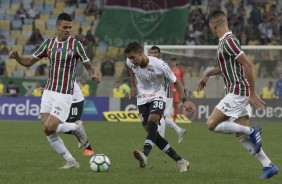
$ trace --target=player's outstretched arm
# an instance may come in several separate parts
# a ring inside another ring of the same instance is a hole
[[[96,82],[97,84],[100,83],[100,77],[96,71],[95,70],[93,66],[90,61],[86,61],[88,62],[84,62],[83,64],[92,80]]]
[[[192,103],[188,101],[187,100],[186,95],[185,97],[184,89],[180,81],[176,80],[176,83],[175,81],[174,85],[179,95],[180,96],[183,103],[183,105],[188,112],[194,112],[195,109],[194,108]]]
[[[131,91],[129,93],[129,99],[132,99],[130,98],[137,95],[137,89],[136,78],[134,73],[131,68],[128,68],[129,73],[131,82]]]
[[[210,76],[212,76],[217,75],[221,73],[221,71],[219,67],[217,67],[213,69],[206,73],[200,80],[197,87],[197,91],[200,91],[205,87],[208,80]]]
[[[255,107],[260,110],[265,108],[264,107],[265,102],[261,100],[261,99],[257,93],[256,94],[255,87],[255,83],[253,74],[252,65],[248,58],[245,54],[246,53],[242,53],[237,59],[237,60],[244,68],[244,72],[245,70],[246,77],[249,83],[250,93],[250,98],[249,100],[251,104],[255,106]]]
[[[15,59],[18,63],[24,66],[29,67],[31,66],[38,61],[40,60],[32,56],[25,56],[27,57],[20,56],[17,50],[14,50],[10,52],[9,56],[11,59]]]

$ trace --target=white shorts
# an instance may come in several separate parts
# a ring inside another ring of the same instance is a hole
[[[65,122],[67,119],[69,115],[70,108],[72,103],[72,95],[68,94],[64,94],[48,90],[44,90],[41,100],[41,104],[40,113],[49,113],[54,116],[58,118],[61,122]]]
[[[173,109],[173,98],[167,98],[166,101],[166,105],[164,113],[164,116],[172,115]]]
[[[250,117],[251,115],[251,109],[249,103],[249,97],[247,96],[241,96],[228,93],[218,104],[216,107],[218,109],[222,111],[226,116],[230,117],[230,120],[233,121],[239,118],[239,117],[248,116]]]

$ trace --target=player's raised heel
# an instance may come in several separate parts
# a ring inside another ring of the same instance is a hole
[[[184,137],[186,133],[186,129],[181,129],[180,133],[177,135],[179,135],[178,144],[181,144],[183,141]]]
[[[259,153],[261,149],[262,145],[261,132],[261,128],[259,127],[251,127],[253,128],[253,132],[249,135],[251,139],[251,140],[255,145],[255,149],[256,153]]]
[[[75,134],[79,139],[83,148],[84,147],[86,146],[88,142],[87,137],[87,135],[84,128],[83,123],[81,120],[79,120],[75,122],[77,126],[77,130],[76,130]]]
[[[182,159],[178,161],[177,162],[177,163],[180,169],[180,172],[186,172],[190,166],[190,165],[189,161]]]
[[[276,165],[273,164],[271,167],[264,167],[262,173],[260,177],[262,179],[266,179],[270,178],[275,175],[278,174],[279,171]]]
[[[133,151],[133,155],[135,158],[136,159],[139,161],[140,167],[140,168],[144,168],[147,164],[147,158],[144,154],[144,153],[138,150],[134,150],[136,151]]]
[[[61,169],[76,169],[80,167],[79,163],[77,162],[75,161],[77,160],[67,160],[66,164],[62,167],[58,168]]]

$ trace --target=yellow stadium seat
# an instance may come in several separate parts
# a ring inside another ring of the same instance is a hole
[[[16,11],[12,9],[6,9],[6,14],[15,15],[16,15]]]
[[[37,0],[32,2],[34,2],[34,4],[41,4],[39,5],[44,4],[44,0]]]
[[[33,30],[33,25],[24,24],[22,27],[22,30]]]
[[[81,26],[83,30],[83,34],[86,34],[88,30],[91,30],[91,26]]]
[[[34,25],[35,28],[39,29],[41,33],[45,33],[44,32],[46,29],[46,24],[45,20],[37,19],[36,18]]]
[[[57,15],[58,15],[63,12],[63,9],[61,8],[55,8],[52,10],[52,14]]]
[[[124,67],[124,62],[122,61],[119,61],[115,62],[115,69],[116,67],[115,75],[113,76],[117,77],[120,77],[122,75]]]
[[[51,5],[55,5],[55,0],[45,0],[45,4]]]
[[[21,34],[19,38],[18,36],[17,43],[17,44],[21,45],[25,45],[27,42],[29,38],[29,37],[22,35]]]
[[[1,30],[10,30],[10,21],[8,20],[0,20],[0,24]]]
[[[51,38],[52,38],[56,35],[55,34],[54,30],[47,30],[49,29],[45,30],[43,35],[47,36]]]
[[[95,16],[86,16],[84,17],[85,21],[89,22],[93,22],[95,20]]]
[[[59,9],[63,10],[65,8],[66,4],[63,2],[57,2],[55,6],[57,8],[55,9]]]
[[[28,77],[33,77],[35,73],[35,70],[29,70],[29,69],[25,71],[25,76]]]
[[[96,50],[95,53],[95,59],[96,57],[99,58],[104,58],[106,54],[106,53],[102,51]]]
[[[5,63],[6,73],[8,77],[11,77],[14,71],[15,71],[16,65],[17,62],[15,60],[11,59],[7,60]]]
[[[25,71],[28,69],[27,67],[23,66],[18,63],[16,65],[16,70]]]
[[[10,30],[10,34],[13,35],[17,35],[17,36],[21,35],[21,30]]]
[[[11,3],[11,8],[14,12],[15,15],[15,12],[19,9],[20,5],[19,3]]]
[[[82,8],[76,8],[75,11],[75,15],[82,14],[84,13],[84,9]]]
[[[35,21],[38,20],[41,21],[39,20],[44,20],[44,22],[49,19],[49,14],[47,14],[41,13],[40,15],[40,19],[36,19]]]

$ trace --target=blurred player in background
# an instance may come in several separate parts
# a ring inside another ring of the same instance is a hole
[[[73,96],[72,103],[68,119],[67,118],[66,123],[74,123],[78,121],[79,121],[83,124],[81,120],[82,112],[83,114],[84,97],[77,82],[75,80],[74,83]],[[76,136],[78,141],[78,146],[79,148],[83,147],[84,149],[84,155],[89,156],[94,155],[94,152],[89,142],[87,141],[86,145],[82,146],[81,142],[78,135],[73,131],[69,131],[71,132],[66,132],[66,134],[72,134]]]
[[[144,168],[147,164],[147,158],[149,155],[154,144],[161,150],[177,162],[181,172],[186,172],[190,164],[188,161],[180,157],[170,145],[158,132],[158,125],[163,115],[165,108],[166,93],[164,87],[164,78],[166,78],[173,82],[182,99],[184,108],[192,112],[193,110],[192,104],[188,102],[185,96],[183,87],[172,72],[168,65],[158,58],[144,55],[143,48],[140,44],[135,42],[128,44],[124,51],[127,58],[126,62],[129,70],[132,85],[132,89],[129,96],[137,96],[137,104],[139,113],[142,120],[143,127],[148,133],[144,144],[143,151],[135,150],[133,153],[134,157],[138,160],[141,168]]]
[[[183,69],[179,64],[176,58],[171,58],[170,61],[171,69],[174,74],[178,80],[179,81],[180,81],[185,91],[184,75],[184,71]],[[178,93],[177,92],[176,87],[175,89],[174,84],[171,84],[172,89],[173,93],[173,105],[174,109],[173,116],[173,120],[175,123],[177,116],[178,112],[178,108],[180,101],[181,101]]]
[[[249,127],[250,106],[249,102],[259,109],[259,110],[264,109],[264,103],[257,94],[255,90],[255,84],[252,69],[252,65],[248,58],[242,50],[239,41],[232,33],[229,29],[227,18],[224,12],[220,11],[214,11],[209,18],[209,26],[213,33],[219,40],[219,45],[217,51],[218,64],[219,66],[205,74],[201,79],[198,85],[198,91],[202,90],[205,86],[210,76],[221,74],[223,77],[225,85],[227,90],[227,94],[214,109],[207,121],[208,128],[216,133],[231,134],[236,134],[237,137],[242,143],[245,148],[260,161],[263,166],[263,170],[261,176],[262,179],[266,179],[271,177],[278,173],[278,169],[267,156],[262,149],[261,128],[259,127]]]
[[[167,100],[166,98],[166,105],[164,113],[164,115],[160,121],[159,130],[160,135],[163,137],[164,137],[165,133],[165,129],[166,125],[175,130],[178,135],[179,139],[178,140],[179,145],[183,141],[186,130],[181,128],[174,122],[168,117],[171,115],[172,115],[173,103],[173,94],[171,85],[169,80],[165,78],[164,77],[164,82]],[[161,59],[160,56],[160,48],[156,46],[154,46],[150,48],[149,52],[149,56],[151,56]]]
[[[277,98],[281,100],[282,100],[282,72],[280,75],[280,79],[278,79],[275,83],[275,93],[274,91],[275,98]]]
[[[82,44],[77,40],[70,36],[72,27],[72,17],[66,13],[62,13],[57,16],[56,27],[57,36],[50,39],[47,39],[42,43],[34,54],[30,56],[20,56],[17,50],[14,50],[9,54],[10,58],[15,59],[20,64],[27,67],[30,67],[44,57],[48,57],[50,62],[49,73],[47,83],[41,99],[41,105],[40,112],[43,129],[51,146],[66,160],[66,164],[59,169],[79,168],[79,164],[70,153],[65,146],[63,140],[56,133],[63,133],[75,130],[83,146],[85,146],[88,142],[87,137],[83,125],[80,120],[75,123],[61,123],[67,120],[72,102],[72,98],[74,82],[73,76],[79,59],[81,60],[89,75],[96,83],[100,83],[100,78],[94,68],[86,54]]]

